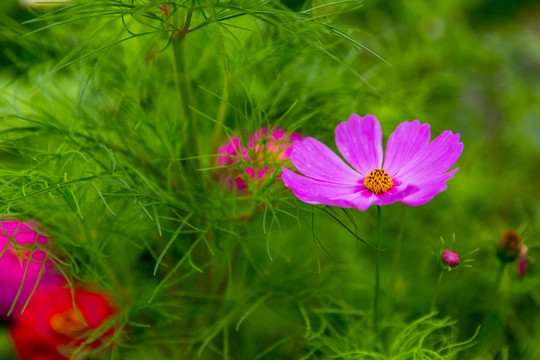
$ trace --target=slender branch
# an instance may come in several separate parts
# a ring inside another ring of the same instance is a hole
[[[431,308],[431,312],[433,312],[436,310],[437,302],[440,291],[442,280],[445,271],[446,270],[442,269],[441,270],[438,277],[436,289],[435,294],[432,300]]]
[[[375,288],[373,309],[374,313],[374,324],[375,332],[378,333],[378,305],[380,286],[380,273],[381,251],[377,249],[376,256],[375,283]],[[380,250],[381,242],[381,206],[377,206],[377,237],[376,248]]]
[[[197,1],[193,0],[188,10],[184,22],[177,34],[173,35],[171,44],[173,59],[173,67],[175,84],[181,106],[180,118],[182,125],[182,130],[186,131],[182,152],[182,157],[194,157],[184,163],[186,172],[197,179],[200,175],[196,170],[200,167],[198,155],[198,133],[196,123],[196,112],[192,110],[196,108],[192,89],[192,85],[186,53],[186,36],[189,31],[189,28],[195,7]],[[198,187],[202,186],[203,181],[193,181],[193,186]],[[184,181],[184,187],[192,186]]]

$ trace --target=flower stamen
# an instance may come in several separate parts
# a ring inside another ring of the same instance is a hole
[[[70,336],[74,336],[86,329],[85,325],[81,321],[76,313],[72,308],[63,312],[56,313],[51,316],[50,321],[50,327],[55,331],[60,334]]]
[[[391,179],[389,175],[386,171],[382,169],[376,168],[367,175],[364,180],[364,186],[369,190],[379,195],[383,194],[389,190],[394,184],[393,180]]]

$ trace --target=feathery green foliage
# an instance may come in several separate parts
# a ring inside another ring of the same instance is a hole
[[[523,234],[534,262],[540,223],[540,204],[535,181],[539,173],[539,56],[533,15],[518,13],[508,19],[476,18],[488,4],[478,0],[446,3],[427,2],[338,1],[210,0],[71,0],[53,5],[21,10],[14,3],[0,18],[0,205],[1,215],[38,220],[52,239],[57,265],[70,281],[95,282],[114,295],[121,312],[113,348],[102,356],[113,359],[385,359],[534,358],[540,351],[537,327],[540,276],[533,261],[525,278],[518,280],[515,269],[506,268],[498,288],[495,249],[500,232],[509,226]],[[364,212],[302,204],[274,177],[262,186],[248,184],[249,192],[233,192],[222,183],[217,158],[218,147],[236,135],[245,143],[258,128],[275,126],[317,138],[334,148],[333,128],[352,113],[373,113],[380,119],[386,137],[398,123],[416,118],[432,124],[433,135],[447,128],[460,133],[466,146],[448,190],[418,209],[392,205],[383,219],[381,297],[382,335],[374,331],[370,309],[375,258],[376,216],[374,209]],[[440,270],[430,251],[440,236],[450,239],[454,233],[460,254],[479,248],[472,267],[445,274],[438,299],[439,313],[429,312]],[[1,334],[0,357],[8,356],[6,335]]]

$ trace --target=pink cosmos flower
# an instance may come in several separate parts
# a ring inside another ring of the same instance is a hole
[[[287,135],[285,130],[276,128],[269,130],[265,127],[256,131],[255,134],[250,135],[248,145],[244,146],[239,138],[235,136],[231,136],[231,141],[221,146],[218,151],[219,155],[217,162],[218,166],[229,166],[225,170],[223,179],[231,189],[243,190],[247,188],[248,182],[255,182],[260,185],[271,178],[277,166],[278,170],[283,165],[290,164],[290,156],[294,141],[303,139],[301,135],[294,132],[289,135]]]
[[[14,303],[17,309],[24,305],[35,287],[42,286],[62,281],[62,277],[54,272],[54,268],[47,255],[47,251],[32,245],[45,245],[49,242],[46,236],[36,230],[38,225],[35,221],[24,223],[14,219],[0,221],[0,318],[7,316]]]
[[[390,136],[386,145],[386,153],[383,159],[382,130],[375,116],[367,115],[363,118],[353,113],[348,121],[340,123],[336,128],[335,133],[337,147],[350,166],[325,145],[319,141],[310,137],[295,142],[291,157],[293,164],[305,177],[283,167],[282,177],[286,186],[292,189],[295,195],[302,201],[313,204],[322,204],[347,208],[351,207],[366,210],[373,205],[385,205],[398,202],[413,206],[425,204],[437,194],[447,189],[446,183],[458,169],[448,171],[458,159],[463,149],[463,143],[459,142],[459,135],[446,130],[430,143],[430,124],[422,124],[417,120],[401,123]]]

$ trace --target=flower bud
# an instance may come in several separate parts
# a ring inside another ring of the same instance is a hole
[[[460,264],[460,257],[458,253],[454,251],[448,249],[441,252],[441,260],[443,264],[449,266],[450,268],[454,268]]]
[[[167,18],[169,15],[168,6],[165,4],[161,6],[161,9]]]
[[[503,232],[497,250],[497,257],[504,263],[512,262],[517,258],[520,253],[522,240],[520,235],[512,229],[508,229]]]

